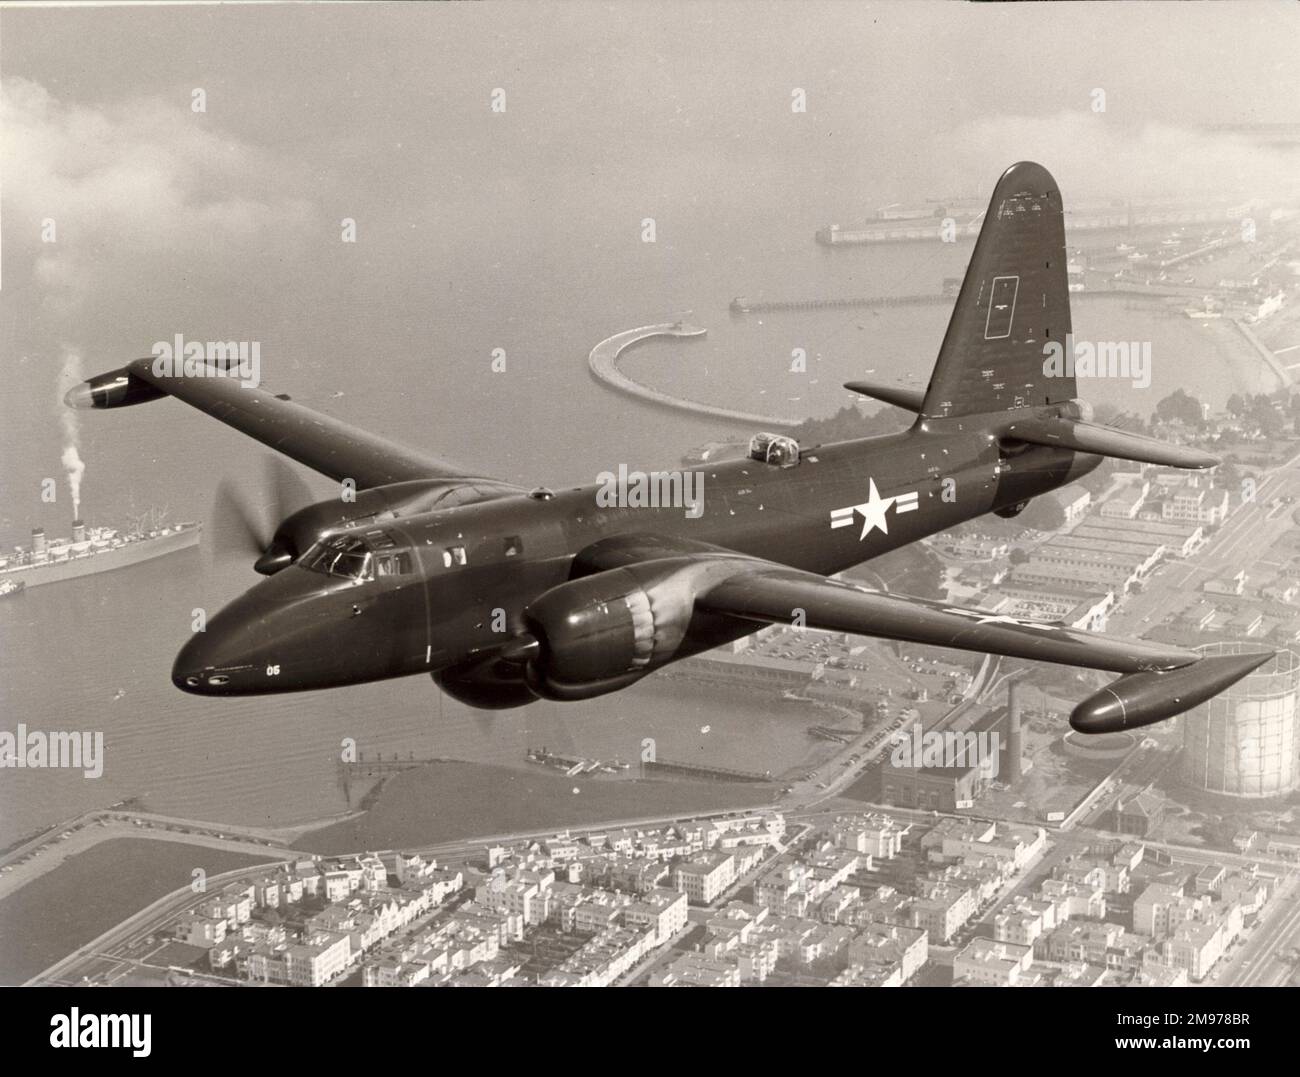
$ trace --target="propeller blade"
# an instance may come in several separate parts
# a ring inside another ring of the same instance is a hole
[[[246,559],[260,557],[270,539],[264,526],[242,496],[234,482],[224,478],[218,485],[211,517],[213,530],[216,537],[216,549],[223,554],[236,555]]]
[[[255,570],[264,575],[271,575],[290,564],[300,552],[291,548],[292,543],[275,536],[280,525],[291,514],[313,502],[310,490],[303,478],[279,456],[266,456],[264,468],[265,479],[260,493],[261,507],[256,509],[231,479],[223,479],[218,486],[212,513],[212,526],[217,538],[216,546],[219,553],[253,561]]]
[[[272,495],[272,516],[277,525],[293,513],[311,503],[313,499],[308,486],[300,474],[293,469],[283,457],[276,455],[266,457],[267,485]]]

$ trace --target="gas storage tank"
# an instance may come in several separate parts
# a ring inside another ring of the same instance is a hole
[[[1300,656],[1289,650],[1282,650],[1271,660],[1212,699],[1192,709],[1183,717],[1183,779],[1191,786],[1208,792],[1243,797],[1266,797],[1286,794],[1300,786],[1297,728],[1297,692],[1300,687]],[[1234,655],[1258,648],[1254,643],[1215,643],[1197,649],[1202,655]]]

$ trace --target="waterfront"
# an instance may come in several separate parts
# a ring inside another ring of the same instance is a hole
[[[72,858],[0,902],[0,922],[6,926],[0,934],[0,967],[5,985],[21,984],[72,950],[122,922],[162,896],[191,883],[194,867],[201,866],[209,876],[258,863],[259,858],[216,850],[197,850],[191,845],[144,840],[120,839],[102,843]],[[76,902],[66,900],[69,893],[79,895]]]

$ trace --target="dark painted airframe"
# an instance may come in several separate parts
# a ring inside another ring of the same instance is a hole
[[[1271,652],[1205,657],[1191,651],[871,590],[826,577],[987,512],[1012,517],[1031,500],[1088,474],[1107,456],[1187,468],[1212,467],[1214,457],[1092,423],[1071,376],[1057,376],[1045,357],[1069,340],[1071,325],[1062,203],[1056,183],[1043,167],[1029,162],[1012,165],[997,183],[928,387],[924,391],[853,381],[846,387],[916,414],[906,433],[811,447],[774,434],[756,436],[746,459],[703,468],[703,512],[693,519],[681,504],[607,506],[597,485],[553,492],[527,489],[479,476],[378,438],[205,365],[166,372],[150,357],[82,383],[67,395],[72,407],[112,408],[173,395],[340,484],[341,496],[297,511],[281,522],[254,566],[268,577],[218,613],[179,650],[172,679],[188,693],[234,695],[316,689],[426,673],[451,695],[479,708],[510,708],[538,699],[581,700],[626,687],[667,664],[778,622],[1114,671],[1122,676],[1075,708],[1070,722],[1085,733],[1123,729],[1167,718],[1210,697],[1270,659]],[[667,502],[677,490],[666,473],[653,476]]]

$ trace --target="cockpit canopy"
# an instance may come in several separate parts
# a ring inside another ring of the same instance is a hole
[[[748,458],[764,463],[785,468],[796,466],[800,461],[800,448],[796,440],[787,436],[764,432],[752,436],[749,445]]]
[[[350,532],[328,535],[311,546],[297,563],[302,567],[315,572],[360,582],[390,576],[411,574],[415,565],[409,550],[401,548],[395,536],[380,527],[360,533]]]

